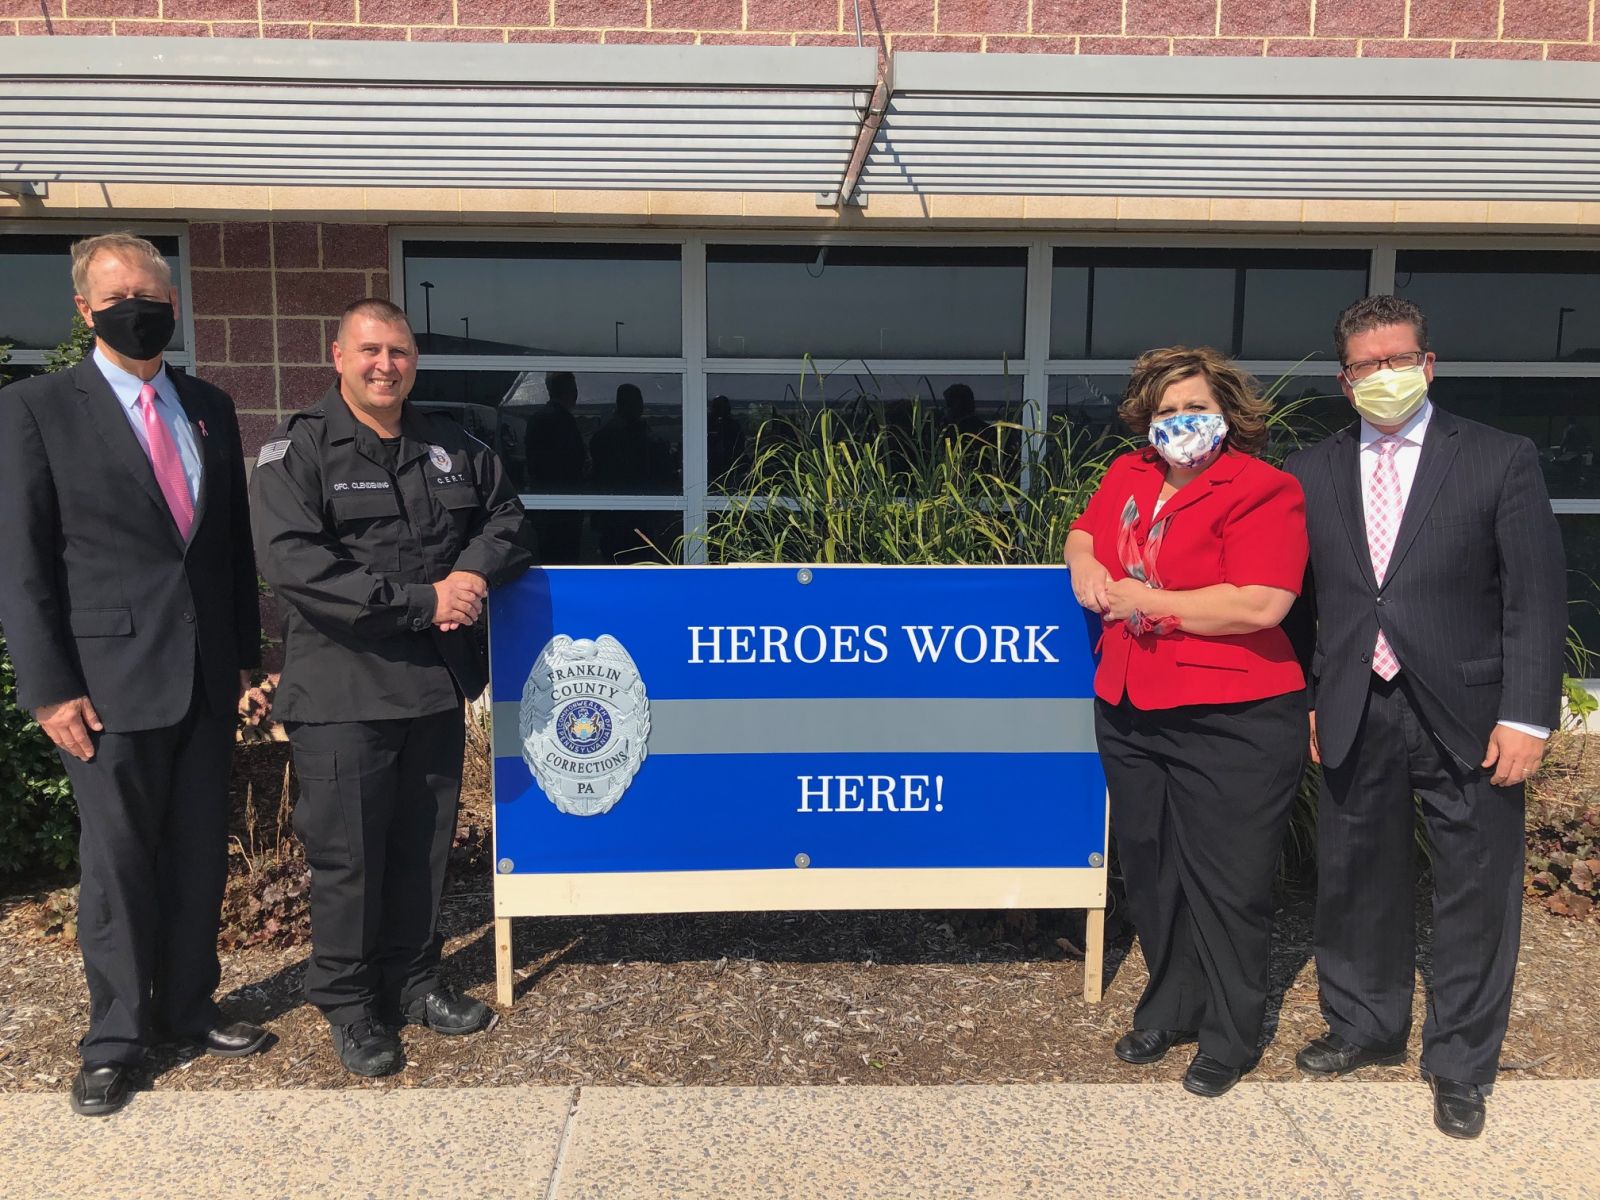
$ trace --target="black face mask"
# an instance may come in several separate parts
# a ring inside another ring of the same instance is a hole
[[[156,358],[167,346],[175,333],[176,319],[170,302],[132,297],[92,312],[94,334],[112,349],[131,359],[145,361]]]

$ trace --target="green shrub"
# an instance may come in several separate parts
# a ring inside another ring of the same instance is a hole
[[[0,883],[37,870],[69,868],[77,861],[77,812],[65,772],[52,744],[27,711],[17,708],[14,669],[0,633]],[[46,371],[62,370],[76,364],[93,347],[93,334],[80,316],[74,313],[72,330],[67,339],[47,354]]]
[[[1070,523],[1079,515],[1123,440],[1091,436],[1061,419],[1046,432],[1016,420],[996,420],[982,434],[949,435],[919,402],[884,404],[868,396],[843,407],[806,406],[803,386],[799,415],[769,419],[755,432],[753,455],[740,480],[727,482],[735,494],[708,514],[706,530],[699,538],[711,563],[762,562],[908,564],[1059,564]]]
[[[0,635],[0,881],[40,869],[63,869],[75,864],[77,852],[77,816],[65,773],[53,746],[31,715],[17,706],[14,670]]]

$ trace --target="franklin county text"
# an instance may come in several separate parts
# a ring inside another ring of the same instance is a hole
[[[792,629],[773,625],[689,626],[689,664],[714,665],[745,665],[789,663],[879,664],[890,656],[889,627],[880,624],[868,625],[807,625]],[[964,664],[991,663],[1059,663],[1046,641],[1059,626],[904,625],[900,627],[916,663],[938,663],[945,655]]]

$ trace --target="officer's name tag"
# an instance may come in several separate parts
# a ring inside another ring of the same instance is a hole
[[[291,445],[290,440],[285,439],[267,443],[260,448],[256,466],[262,466],[283,459]]]
[[[331,486],[332,492],[390,490],[391,484],[387,481],[365,480],[358,480],[347,482],[334,482]]]

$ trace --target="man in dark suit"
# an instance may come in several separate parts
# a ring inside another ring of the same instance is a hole
[[[27,380],[0,392],[0,614],[16,669],[18,703],[31,711],[62,754],[81,819],[79,933],[90,997],[90,1023],[70,1097],[75,1111],[88,1116],[114,1112],[127,1102],[132,1074],[153,1040],[167,1036],[194,1042],[213,1054],[238,1057],[264,1048],[269,1035],[253,1023],[224,1021],[212,995],[220,978],[216,942],[226,870],[227,787],[236,708],[259,654],[259,617],[240,439],[232,403],[220,390],[163,366],[162,354],[175,329],[176,299],[168,266],[151,243],[122,233],[80,240],[73,248],[75,303],[96,334],[94,354],[68,371]]]
[[[1447,1135],[1474,1138],[1480,1131],[1507,1024],[1519,938],[1524,846],[1524,782],[1540,763],[1550,729],[1558,722],[1566,618],[1563,550],[1533,443],[1450,414],[1427,399],[1434,365],[1424,316],[1414,303],[1375,295],[1348,307],[1334,328],[1344,391],[1361,417],[1358,423],[1291,457],[1286,466],[1304,486],[1311,554],[1302,627],[1316,629],[1310,660],[1311,751],[1326,781],[1319,805],[1316,955],[1327,1032],[1299,1053],[1297,1065],[1313,1074],[1336,1075],[1368,1064],[1403,1062],[1410,1025],[1415,961],[1413,795],[1419,799],[1433,866],[1434,942],[1432,984],[1422,1041],[1421,1069],[1433,1087],[1435,1123]]]

